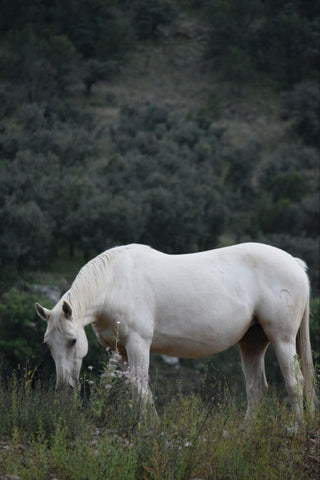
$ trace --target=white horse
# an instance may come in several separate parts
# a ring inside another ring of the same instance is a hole
[[[141,399],[151,400],[148,388],[148,373],[150,352],[189,358],[204,357],[227,349],[239,342],[248,402],[247,415],[267,391],[264,363],[265,352],[270,342],[274,348],[294,411],[299,420],[303,414],[303,390],[310,408],[314,409],[316,398],[313,382],[313,365],[309,334],[309,283],[304,262],[279,249],[261,244],[247,243],[198,253],[177,255],[165,254],[143,245],[132,244],[107,250],[86,264],[76,277],[71,287],[51,311],[36,303],[37,314],[48,322],[44,340],[49,347],[56,365],[57,386],[68,385],[74,387],[78,381],[83,357],[87,354],[88,346],[84,326],[91,324],[100,343],[106,347],[117,348],[123,360],[128,362],[129,370],[141,373],[132,377]]]

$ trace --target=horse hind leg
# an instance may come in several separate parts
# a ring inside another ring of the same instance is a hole
[[[263,327],[274,349],[280,368],[291,405],[296,418],[300,422],[303,417],[303,401],[304,379],[301,371],[296,348],[296,339],[299,328],[299,317],[295,315],[293,310],[286,307],[273,312],[273,318],[278,318],[277,322],[271,321],[269,316],[269,321],[266,321],[266,316],[262,317],[264,322]]]
[[[249,418],[255,405],[262,399],[267,392],[268,388],[265,372],[265,366],[264,361],[265,353],[269,344],[269,341],[262,328],[259,324],[255,324],[246,333],[239,342],[241,355],[242,367],[244,373],[246,385],[247,403],[247,407],[246,418]]]
[[[296,341],[294,337],[291,341],[287,339],[285,341],[279,340],[272,342],[279,364],[291,405],[298,421],[301,421],[303,414],[303,399],[304,379],[300,368],[296,348]]]

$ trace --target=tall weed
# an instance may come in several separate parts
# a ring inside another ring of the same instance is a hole
[[[274,399],[258,406],[250,422],[243,423],[243,410],[239,409],[230,392],[214,401],[204,400],[197,394],[177,395],[168,402],[158,420],[149,415],[145,418],[139,416],[139,406],[118,378],[108,376],[110,369],[100,382],[92,384],[89,398],[81,397],[79,393],[69,395],[58,392],[49,384],[41,385],[30,381],[31,375],[27,370],[22,376],[14,375],[8,383],[0,385],[0,479],[15,476],[22,480],[57,478],[61,480],[122,480],[186,480],[195,478],[208,479],[297,479],[305,478],[316,479],[318,474],[319,416],[301,426],[294,433],[287,429],[294,421],[291,411]],[[105,388],[111,380],[111,388]]]

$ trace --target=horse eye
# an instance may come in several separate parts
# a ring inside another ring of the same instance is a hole
[[[68,344],[70,347],[74,346],[77,340],[75,339],[71,339],[73,340],[70,340]]]

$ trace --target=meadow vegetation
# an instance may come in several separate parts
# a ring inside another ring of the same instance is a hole
[[[150,414],[141,418],[138,414],[138,407],[128,393],[127,389],[111,374],[115,371],[109,366],[101,380],[96,382],[87,379],[83,393],[56,392],[50,383],[33,382],[33,370],[23,370],[12,375],[7,384],[1,383],[0,392],[0,428],[2,433],[0,447],[0,478],[15,478],[25,480],[56,478],[60,480],[131,479],[184,480],[197,478],[202,479],[285,479],[318,478],[319,458],[319,416],[311,420],[306,413],[305,424],[294,433],[288,431],[288,425],[293,424],[292,412],[275,397],[261,405],[256,411],[251,423],[243,424],[243,411],[228,389],[220,388],[219,394],[206,401],[197,394],[177,394],[168,400],[159,413],[159,418],[155,418]]]

